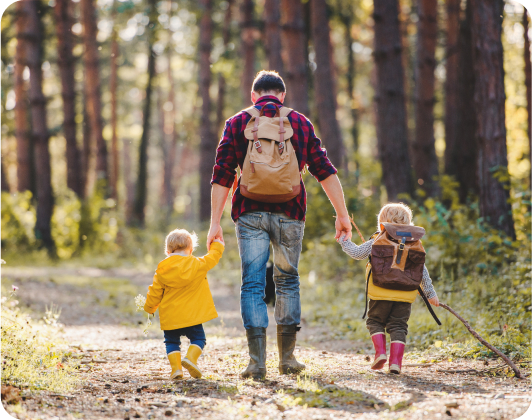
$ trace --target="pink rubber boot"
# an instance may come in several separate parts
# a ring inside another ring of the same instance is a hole
[[[405,343],[398,341],[391,342],[390,352],[389,369],[390,373],[399,374],[401,373],[402,361],[405,347]]]
[[[370,369],[377,370],[382,369],[387,361],[386,348],[386,338],[384,333],[377,333],[371,336],[371,337],[375,350],[375,358],[373,363]]]

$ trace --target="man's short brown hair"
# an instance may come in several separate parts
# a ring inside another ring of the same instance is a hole
[[[285,84],[281,76],[275,71],[270,71],[262,70],[256,74],[252,87],[252,91],[260,94],[264,92],[275,92],[278,94],[282,92],[286,92]]]

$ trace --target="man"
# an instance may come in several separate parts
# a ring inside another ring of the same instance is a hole
[[[279,370],[281,374],[294,373],[304,370],[305,366],[297,361],[293,355],[301,312],[298,266],[302,245],[306,207],[306,194],[303,182],[300,178],[301,193],[290,201],[278,204],[258,202],[245,197],[240,192],[240,181],[232,199],[232,218],[235,222],[242,267],[241,312],[247,337],[250,359],[248,366],[241,376],[245,378],[263,379],[266,374],[266,329],[268,325],[267,306],[263,300],[266,281],[266,267],[269,257],[270,242],[273,248],[274,278],[276,289],[276,299],[275,314],[279,355]],[[351,238],[351,226],[341,186],[334,167],[326,156],[326,152],[321,146],[321,140],[315,136],[313,125],[307,118],[294,110],[287,116],[294,133],[291,141],[297,157],[300,173],[307,164],[310,173],[320,182],[336,211],[336,240],[343,234]],[[224,131],[218,147],[212,180],[212,197],[211,224],[207,239],[208,248],[214,239],[223,239],[220,221],[230,189],[235,179],[237,165],[242,168],[249,143],[244,134],[244,130],[251,117],[249,113],[242,111],[226,121]],[[264,107],[264,116],[273,117],[277,107],[281,107],[287,91],[283,80],[275,71],[260,71],[254,81],[250,98],[258,111]]]

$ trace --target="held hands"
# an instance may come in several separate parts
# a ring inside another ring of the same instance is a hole
[[[434,297],[430,299],[428,299],[430,303],[434,306],[439,306],[439,300],[437,296],[435,297]]]
[[[336,232],[335,238],[338,243],[341,239],[343,241],[351,239],[352,235],[352,228],[349,216],[345,216],[341,217],[337,216],[335,224]]]
[[[207,249],[210,250],[211,243],[217,239],[219,243],[220,242],[225,245],[223,238],[223,232],[221,227],[219,223],[211,223],[211,224],[207,237]]]
[[[217,242],[222,244],[225,248],[225,243],[223,239],[223,238],[219,239],[214,239],[213,242]]]

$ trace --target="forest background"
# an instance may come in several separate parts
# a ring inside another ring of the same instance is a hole
[[[15,267],[40,265],[154,268],[163,255],[164,234],[177,226],[197,231],[204,242],[210,211],[210,179],[217,145],[225,119],[250,104],[250,86],[258,69],[277,69],[287,83],[287,105],[309,116],[340,174],[349,210],[367,239],[376,229],[376,215],[381,205],[391,200],[403,200],[413,207],[415,224],[426,227],[427,263],[441,300],[457,307],[471,322],[516,360],[529,359],[530,325],[530,114],[531,86],[529,19],[523,7],[514,1],[463,0],[259,0],[145,1],[139,0],[17,1],[2,16],[1,70],[2,80],[2,258]],[[304,174],[309,199],[301,271],[305,322],[334,326],[340,338],[364,337],[365,331],[360,317],[364,296],[364,264],[347,258],[333,239],[333,209],[317,182]],[[448,322],[438,329],[417,302],[412,323],[412,342],[422,348],[436,343],[460,354],[479,355],[483,348],[458,344],[468,337],[459,326]],[[239,282],[240,264],[228,205],[223,219],[227,251],[216,273],[231,282]]]

